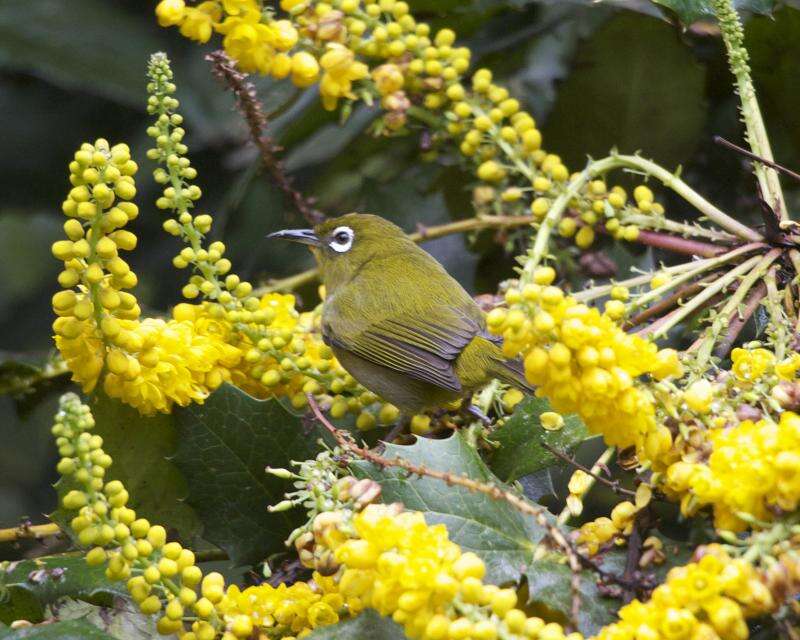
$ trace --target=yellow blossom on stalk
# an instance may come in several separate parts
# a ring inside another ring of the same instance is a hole
[[[752,382],[764,376],[775,365],[775,356],[773,352],[763,348],[748,349],[742,348],[734,348],[731,353],[732,365],[731,370],[738,379],[745,382]]]
[[[275,54],[273,46],[274,34],[268,25],[262,23],[260,13],[256,6],[243,9],[238,15],[226,17],[218,27],[218,31],[224,35],[223,46],[228,53],[236,59],[242,71],[266,74],[270,72]]]
[[[654,399],[638,378],[646,374],[658,379],[681,374],[681,368],[675,350],[659,350],[654,343],[623,331],[614,317],[577,301],[551,284],[556,274],[549,266],[536,270],[533,281],[521,290],[511,289],[505,294],[511,309],[497,308],[488,315],[487,323],[491,332],[504,336],[504,349],[508,356],[521,355],[524,359],[526,379],[537,388],[537,394],[548,398],[557,412],[579,414],[593,432],[602,434],[609,445],[624,447],[635,446],[641,459],[658,463],[659,458],[670,449],[672,439],[669,430],[656,422]]]
[[[796,509],[800,500],[800,416],[791,412],[784,412],[777,423],[769,419],[763,419],[756,422],[746,420],[730,428],[709,430],[707,437],[713,449],[707,463],[676,462],[668,468],[666,478],[667,486],[674,492],[685,495],[682,505],[684,512],[690,513],[705,505],[713,505],[715,524],[721,530],[742,531],[750,525],[738,516],[747,514],[761,521],[771,521],[778,510],[790,512]]]
[[[169,411],[174,403],[185,406],[191,402],[201,402],[229,376],[228,369],[238,363],[239,353],[213,333],[199,335],[193,323],[153,319],[139,320],[140,311],[135,296],[127,291],[136,285],[138,279],[118,253],[123,250],[133,250],[137,237],[123,227],[139,213],[131,200],[136,192],[133,177],[137,168],[126,145],[111,146],[101,138],[94,145],[83,144],[70,165],[72,189],[62,207],[69,219],[63,226],[68,239],[53,243],[53,255],[65,264],[58,282],[65,288],[53,296],[53,309],[58,317],[53,325],[56,344],[73,374],[73,380],[80,383],[85,391],[92,391],[100,380],[105,393],[136,407],[144,414]]]
[[[355,56],[352,51],[341,45],[332,43],[319,60],[323,73],[320,83],[320,91],[325,109],[330,110],[335,109],[340,98],[356,98],[352,90],[352,83],[369,76],[369,69],[364,63],[355,61]]]
[[[156,14],[160,25],[164,27],[178,25],[184,19],[186,8],[184,0],[161,0],[156,7]]]
[[[339,621],[339,612],[342,607],[342,598],[336,591],[323,593],[316,583],[325,579],[316,573],[312,582],[297,582],[289,586],[282,584],[276,587],[266,584],[241,589],[235,585],[231,585],[217,606],[217,610],[229,624],[252,629],[274,629],[285,637],[289,635],[305,635],[316,627],[334,624]],[[242,620],[243,616],[249,619],[249,623]]]
[[[592,640],[617,640],[621,639],[652,640],[702,639],[707,640],[745,640],[750,636],[745,618],[766,613],[774,607],[772,597],[752,566],[743,560],[731,558],[718,544],[702,548],[702,556],[698,561],[670,570],[665,583],[655,589],[650,600],[644,603],[634,600],[619,611],[619,621],[603,628]]]
[[[182,21],[180,25],[180,33],[186,37],[199,42],[204,43],[209,40],[213,32],[214,23],[218,22],[222,15],[219,3],[213,0],[209,0],[201,3],[195,7],[187,7]]]

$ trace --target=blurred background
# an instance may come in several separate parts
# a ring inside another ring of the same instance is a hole
[[[147,314],[164,311],[177,302],[185,276],[170,265],[179,243],[162,231],[147,152],[144,67],[150,53],[162,49],[172,57],[190,151],[204,195],[199,208],[215,215],[214,239],[224,239],[238,274],[257,282],[289,275],[310,266],[308,252],[262,239],[267,232],[304,223],[264,175],[231,98],[211,76],[203,54],[214,49],[214,43],[201,47],[156,24],[152,2],[132,0],[0,0],[0,291],[0,373],[19,375],[46,359],[50,348],[51,300],[59,267],[48,246],[62,235],[60,205],[68,189],[67,165],[79,143],[99,137],[129,144],[141,168],[137,182],[141,214],[131,227],[140,240],[131,262],[141,282],[136,292]],[[700,22],[686,31],[672,23],[671,17],[643,0],[618,0],[596,3],[585,0],[410,0],[414,12],[435,25],[453,27],[481,64],[490,67],[538,119],[547,151],[560,154],[570,168],[579,170],[588,155],[599,157],[615,146],[624,152],[639,151],[670,167],[681,166],[684,178],[722,208],[745,215],[757,210],[754,183],[743,160],[711,142],[715,134],[741,143],[736,104],[721,42],[713,25]],[[375,112],[358,108],[343,126],[321,108],[314,89],[299,91],[287,83],[257,80],[259,95],[271,117],[270,133],[285,148],[284,161],[297,186],[327,213],[372,212],[392,219],[408,230],[471,216],[471,176],[460,170],[456,157],[431,157],[422,127],[403,138],[372,138],[363,134]],[[0,397],[0,527],[14,526],[25,516],[38,523],[54,506],[54,450],[48,430],[57,396],[69,384],[63,377],[23,397]],[[778,162],[797,170],[800,161],[800,7],[790,2],[772,16],[748,15],[746,33],[754,74]],[[512,272],[514,247],[499,244],[488,233],[474,240],[455,235],[425,245],[471,292],[490,292]],[[607,248],[622,270],[632,265],[647,267],[661,258],[648,250]],[[674,217],[692,217],[687,205],[659,194]],[[798,185],[787,184],[790,201],[797,208]],[[314,304],[314,286],[301,291],[306,304]]]

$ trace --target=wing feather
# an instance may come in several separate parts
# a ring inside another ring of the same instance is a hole
[[[454,362],[470,341],[483,330],[477,320],[456,308],[448,307],[439,309],[428,318],[401,316],[385,318],[378,322],[367,326],[362,331],[346,340],[332,331],[330,327],[325,330],[326,340],[336,347],[349,351],[369,361],[403,373],[412,377],[455,392],[461,391],[461,385],[454,371]]]

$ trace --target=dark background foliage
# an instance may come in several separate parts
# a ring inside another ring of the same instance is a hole
[[[310,265],[305,252],[263,241],[266,232],[303,223],[263,174],[232,101],[211,76],[202,54],[213,46],[199,47],[156,25],[151,3],[140,0],[5,0],[0,3],[0,194],[0,360],[33,361],[44,359],[50,347],[51,299],[59,266],[47,249],[61,234],[60,204],[68,188],[66,165],[81,142],[99,137],[128,142],[140,165],[138,202],[143,213],[132,226],[141,242],[131,261],[141,281],[137,293],[146,312],[164,311],[177,301],[184,275],[170,266],[177,241],[161,231],[147,151],[144,66],[151,51],[166,50],[173,59],[190,150],[204,193],[201,208],[215,215],[214,237],[225,241],[238,273],[255,281],[288,275]],[[740,141],[736,105],[721,43],[712,25],[699,23],[686,31],[670,23],[670,17],[643,0],[616,0],[598,5],[585,0],[564,1],[500,0],[412,0],[413,10],[435,24],[453,26],[481,63],[490,67],[533,112],[544,132],[545,148],[562,156],[571,168],[579,168],[588,154],[598,157],[614,146],[625,152],[639,151],[669,166],[682,165],[686,180],[724,208],[744,214],[756,210],[754,185],[742,160],[710,142],[714,134]],[[259,93],[272,117],[270,132],[286,148],[285,161],[298,186],[328,212],[369,211],[389,217],[407,229],[471,216],[470,177],[446,154],[423,162],[425,137],[420,127],[404,138],[376,139],[361,135],[375,113],[358,108],[343,127],[319,106],[315,90],[297,91],[287,84],[259,79]],[[20,399],[0,398],[0,526],[13,526],[23,515],[37,521],[54,507],[54,453],[48,428],[57,395],[67,384],[60,382],[37,394]],[[800,162],[800,9],[784,6],[771,18],[756,15],[747,21],[747,42],[753,57],[753,69],[778,161],[796,169]],[[484,236],[471,245],[456,235],[425,245],[473,292],[491,291],[510,271],[513,255]],[[659,257],[643,251],[614,249],[611,255],[623,265],[652,265]],[[672,215],[691,216],[685,204],[667,198]],[[313,288],[307,288],[306,301],[313,301]],[[0,560],[13,550],[0,550]],[[789,194],[796,207],[796,189]]]

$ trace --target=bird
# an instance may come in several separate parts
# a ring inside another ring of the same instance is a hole
[[[442,408],[464,399],[494,379],[532,393],[520,360],[506,357],[501,348],[501,339],[488,333],[484,314],[476,302],[436,259],[417,245],[401,228],[380,216],[362,213],[348,213],[322,222],[311,229],[288,229],[268,234],[268,238],[289,240],[309,246],[317,262],[325,290],[321,316],[321,336],[346,371],[363,386],[409,415]],[[487,419],[479,409],[469,403],[466,410],[483,421]]]

